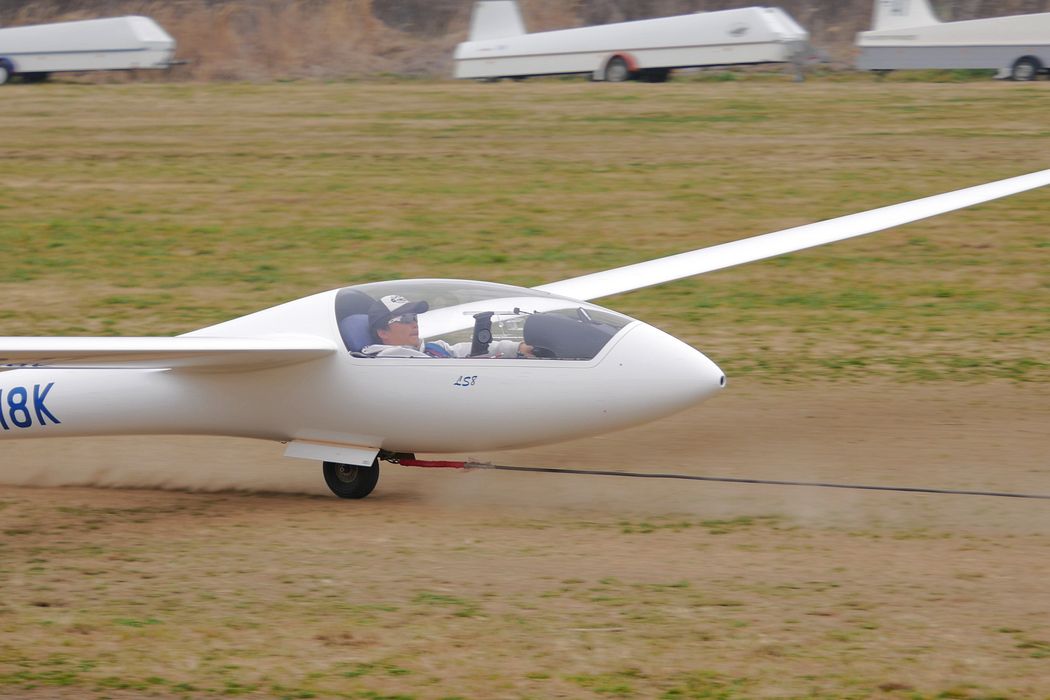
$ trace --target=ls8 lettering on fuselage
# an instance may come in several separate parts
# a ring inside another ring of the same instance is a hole
[[[31,428],[34,424],[44,427],[49,423],[58,424],[62,422],[45,406],[45,401],[54,384],[52,381],[42,388],[40,384],[34,384],[32,388],[17,386],[4,389],[0,389],[0,429],[5,430]]]

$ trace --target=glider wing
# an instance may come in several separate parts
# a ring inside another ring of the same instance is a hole
[[[176,337],[0,337],[0,371],[30,368],[125,368],[148,369],[180,368],[233,371],[258,369],[307,361],[335,353],[337,349],[334,343],[324,338],[307,336],[277,336],[264,338]]]
[[[1050,185],[1050,169],[1033,173],[806,225],[795,227],[653,260],[538,286],[537,290],[581,300],[590,300],[638,289],[871,233],[1044,186]]]

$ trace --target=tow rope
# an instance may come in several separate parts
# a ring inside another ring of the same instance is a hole
[[[704,476],[670,473],[646,473],[622,471],[500,465],[488,463],[465,461],[439,461],[398,458],[395,462],[405,466],[428,468],[445,468],[471,470],[479,469],[539,473],[609,476],[656,479],[667,479],[746,484],[758,484],[784,486],[798,486],[843,489],[938,494],[1050,500],[1050,494],[1037,494],[991,491],[915,487],[870,485],[804,481],[759,479],[728,477]]]

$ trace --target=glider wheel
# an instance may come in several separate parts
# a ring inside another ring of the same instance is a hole
[[[13,65],[7,60],[0,57],[0,85],[6,83],[13,74]]]
[[[366,497],[372,492],[378,482],[379,474],[379,460],[377,456],[370,467],[359,466],[333,462],[323,462],[323,472],[326,483],[332,492],[340,498],[359,499]]]

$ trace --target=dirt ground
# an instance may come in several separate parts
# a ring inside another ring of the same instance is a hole
[[[753,697],[1050,698],[1050,500],[919,494],[602,477],[424,470],[385,465],[376,493],[362,502],[344,502],[328,496],[317,464],[283,458],[278,445],[212,438],[100,438],[0,443],[0,697],[172,697],[232,694],[283,697],[525,698],[534,697],[748,698]],[[770,387],[741,380],[706,405],[650,426],[573,443],[476,457],[499,463],[1050,494],[1050,387],[1038,384],[835,384]]]

